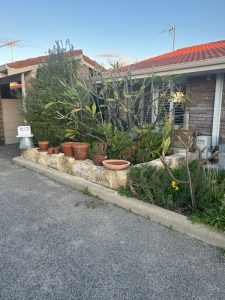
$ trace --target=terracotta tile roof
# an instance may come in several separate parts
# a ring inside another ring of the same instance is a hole
[[[137,69],[142,69],[156,67],[171,65],[185,63],[210,59],[216,58],[220,57],[225,56],[225,40],[221,41],[213,42],[184,48],[171,52],[164,54],[151,58],[135,63],[128,67],[134,70]]]
[[[95,61],[91,59],[85,55],[83,55],[83,60],[91,65],[97,69],[104,69],[104,67],[99,64]]]
[[[34,65],[38,65],[45,62],[45,61],[48,57],[48,55],[44,56],[41,56],[24,60],[18,61],[12,63],[8,63],[7,66],[11,68],[21,68],[30,66]],[[84,55],[83,56],[83,52],[81,49],[77,49],[79,50],[68,51],[69,54],[74,56],[78,56],[82,55],[84,60],[95,68],[99,68],[100,66],[98,63],[92,60],[88,57]]]

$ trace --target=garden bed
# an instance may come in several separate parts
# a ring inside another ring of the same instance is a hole
[[[101,166],[95,166],[93,162],[89,159],[82,161],[73,159],[75,158],[65,156],[63,153],[50,155],[46,152],[39,152],[37,148],[32,148],[30,149],[22,150],[21,156],[26,159],[49,167],[66,173],[71,175],[78,176],[91,182],[93,182],[106,187],[117,190],[127,185],[128,174],[130,168],[124,170],[116,171],[108,170]],[[174,168],[181,164],[185,159],[185,152],[180,152],[166,157],[166,161],[171,168]],[[163,167],[160,159],[156,159],[146,163],[138,164],[136,166],[150,165],[159,167]],[[190,153],[190,159],[194,159],[196,157]]]

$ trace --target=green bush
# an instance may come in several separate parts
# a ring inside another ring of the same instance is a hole
[[[223,203],[223,207],[219,208],[220,207],[215,208],[205,209],[204,211],[200,212],[195,212],[190,216],[190,220],[194,222],[202,223],[207,224],[214,227],[218,229],[225,230],[225,208]]]
[[[175,192],[171,186],[171,180],[163,169],[158,169],[154,167],[150,166],[143,166],[141,167],[135,167],[131,168],[130,175],[130,181],[132,182],[132,186],[135,190],[137,192],[138,196],[141,200],[167,208],[175,208],[175,204],[173,199],[175,195]]]
[[[199,168],[198,170],[196,162],[191,162],[190,167],[191,175],[197,177],[194,181],[194,185],[197,203],[195,210],[191,206],[191,201],[190,190],[188,184],[178,184],[172,180],[165,169],[159,169],[152,166],[132,167],[130,172],[130,176],[129,180],[130,184],[130,188],[124,189],[119,192],[125,195],[130,195],[131,191],[135,191],[138,198],[146,202],[179,212],[189,212],[191,220],[211,225],[217,228],[225,230],[225,171],[212,170],[204,167]],[[187,175],[185,166],[182,166],[173,170],[175,177],[185,181]]]
[[[109,137],[109,144],[108,153],[108,157],[114,159],[123,159],[127,160],[131,159],[131,158],[128,152],[127,154],[127,149],[131,148],[133,142],[131,137],[128,134],[118,130],[119,129],[115,129]]]
[[[136,161],[137,163],[141,163],[153,160],[154,159],[159,158],[162,148],[162,134],[160,133],[148,131],[143,135],[138,143],[138,145],[136,155]]]
[[[49,50],[49,55],[45,62],[38,68],[36,77],[27,91],[27,94],[24,100],[26,109],[24,116],[27,122],[32,128],[33,133],[36,139],[51,139],[49,143],[54,144],[63,139],[65,135],[65,131],[68,125],[68,121],[63,118],[59,118],[59,115],[67,115],[67,108],[60,103],[64,97],[66,87],[61,83],[69,84],[73,79],[73,75],[76,73],[78,66],[77,62],[72,59],[69,51],[73,49],[67,42],[66,46],[59,42],[56,43],[52,50]],[[51,101],[56,103],[56,104],[45,109]]]

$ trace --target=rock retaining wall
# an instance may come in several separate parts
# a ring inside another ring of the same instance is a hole
[[[129,170],[129,168],[124,170],[119,171],[115,171],[109,170],[101,166],[95,166],[92,160],[88,160],[82,161],[73,159],[75,158],[65,156],[63,153],[50,155],[46,152],[39,152],[37,148],[30,148],[32,149],[22,150],[21,156],[26,159],[49,167],[69,174],[83,178],[87,180],[109,188],[117,190],[121,187],[126,187]],[[176,167],[185,160],[185,152],[181,152],[166,157],[166,160],[169,166],[172,168]],[[154,166],[158,167],[162,167],[162,162],[158,159],[142,164],[136,166],[141,166],[145,164]],[[191,156],[191,160],[195,158]]]

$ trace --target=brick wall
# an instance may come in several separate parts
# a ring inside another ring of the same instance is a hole
[[[5,142],[4,133],[3,118],[2,105],[2,101],[0,98],[0,144],[4,144]]]
[[[187,82],[187,90],[190,94],[191,98],[191,102],[189,110],[190,114],[189,121],[189,129],[194,130],[203,135],[211,135],[212,133],[213,114],[214,106],[215,91],[216,77],[215,75],[211,75],[210,79],[206,76],[190,77]]]
[[[222,104],[221,117],[220,126],[220,142],[225,143],[225,77],[224,80],[224,85],[223,89]]]

